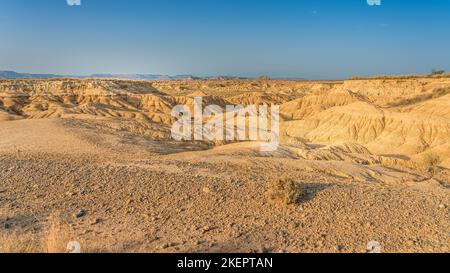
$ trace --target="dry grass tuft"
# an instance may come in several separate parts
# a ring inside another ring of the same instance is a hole
[[[46,249],[44,251],[47,253],[63,253],[67,252],[67,244],[73,239],[71,233],[70,229],[67,225],[63,224],[63,223],[60,213],[54,213],[49,217],[49,221],[51,225],[49,229],[46,237],[45,244]]]
[[[423,161],[425,169],[429,172],[432,177],[434,177],[436,174],[439,168],[439,166],[442,162],[442,160],[440,156],[434,153],[430,153],[432,152],[425,154],[423,158]]]
[[[18,233],[10,231],[12,232],[4,232],[0,233],[0,253],[36,253],[41,252],[42,247],[40,241],[35,239],[31,236],[25,235],[19,235]]]
[[[289,205],[298,203],[301,199],[303,195],[303,189],[301,183],[289,178],[283,178],[277,179],[271,181],[268,185],[266,190],[266,194],[267,198],[270,202],[285,205]]]
[[[73,238],[69,226],[63,223],[62,219],[59,213],[52,213],[48,219],[50,225],[48,231],[41,236],[34,234],[20,234],[16,231],[0,232],[0,253],[66,253],[68,252],[67,248],[68,244]]]

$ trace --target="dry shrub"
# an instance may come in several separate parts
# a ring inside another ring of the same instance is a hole
[[[64,253],[68,252],[67,249],[68,243],[73,240],[71,229],[67,224],[63,224],[62,218],[59,213],[52,213],[48,219],[50,225],[48,231],[40,235],[36,234],[20,234],[16,231],[0,232],[0,253]]]
[[[282,178],[280,179],[275,179],[269,182],[266,192],[267,199],[271,202],[286,205],[294,204],[298,203],[303,195],[303,191],[301,183],[289,178]]]
[[[432,75],[441,75],[445,74],[445,70],[437,70],[433,69],[432,71]]]
[[[425,154],[423,160],[424,166],[429,173],[433,176],[437,173],[439,166],[442,162],[442,160],[439,155],[438,155],[434,153],[427,153],[429,154]]]
[[[42,247],[40,241],[31,236],[27,235],[20,235],[15,232],[4,232],[0,233],[0,253],[36,253],[41,252]]]
[[[46,249],[44,251],[47,253],[63,253],[67,252],[67,244],[73,240],[69,226],[63,223],[60,213],[54,213],[49,217],[49,221],[51,225],[49,229],[46,237],[45,244]]]

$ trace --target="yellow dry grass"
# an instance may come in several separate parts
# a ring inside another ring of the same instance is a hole
[[[53,213],[49,216],[48,221],[50,226],[47,231],[43,233],[42,237],[38,237],[34,235],[21,233],[13,231],[4,232],[0,233],[0,253],[68,253],[68,244],[72,239],[72,233],[68,225],[63,223],[62,219],[59,213]]]

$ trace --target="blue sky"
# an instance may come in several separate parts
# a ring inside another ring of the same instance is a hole
[[[145,73],[211,75],[233,75],[248,76],[269,75],[273,77],[301,77],[313,79],[335,79],[358,75],[427,73],[434,69],[450,70],[450,0],[382,0],[382,6],[369,6],[365,0],[82,0],[82,6],[68,6],[65,0],[0,0],[0,70],[12,70],[35,73],[81,74],[100,73]]]

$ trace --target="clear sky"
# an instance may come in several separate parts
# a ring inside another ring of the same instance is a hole
[[[13,70],[21,72],[67,74],[119,73],[190,74],[202,76],[215,75],[233,75],[248,76],[269,75],[273,77],[301,77],[313,79],[334,79],[357,75],[427,73],[434,69],[450,70],[450,0],[382,0],[382,6],[369,6],[366,0],[82,0],[82,6],[69,6],[65,0],[0,0],[0,70]]]

